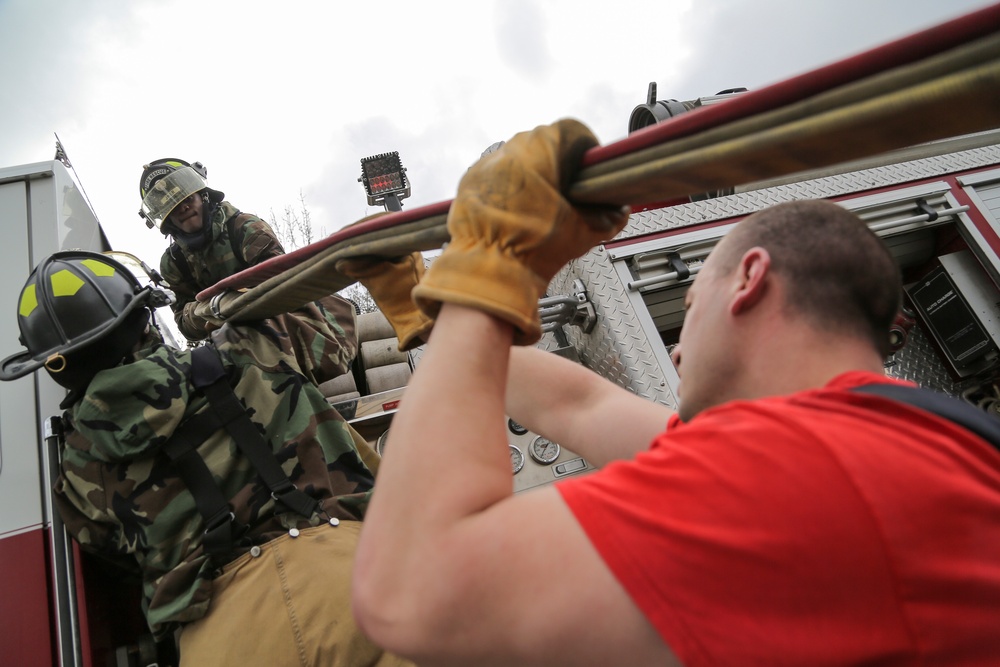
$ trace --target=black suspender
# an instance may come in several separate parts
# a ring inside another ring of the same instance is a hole
[[[169,252],[171,257],[174,261],[175,265],[182,275],[182,279],[187,282],[195,282],[194,276],[187,260],[182,250],[177,242],[173,242],[169,247]]]
[[[177,467],[178,472],[193,495],[197,506],[206,523],[204,539],[206,553],[215,556],[226,556],[249,529],[238,521],[204,460],[195,450],[218,430],[224,428],[234,440],[241,451],[249,460],[270,491],[273,499],[290,510],[306,518],[311,518],[319,506],[318,501],[297,489],[284,472],[269,445],[254,425],[230,386],[217,352],[210,344],[192,350],[191,376],[192,384],[208,398],[209,409],[186,420],[163,447]]]
[[[248,527],[237,520],[230,505],[215,481],[209,468],[197,451],[198,447],[221,426],[209,411],[189,418],[178,428],[164,446],[164,450],[173,462],[179,475],[193,496],[197,507],[206,525],[203,542],[206,553],[212,556],[223,556],[230,553],[237,542],[246,534]]]
[[[242,228],[235,223],[242,214],[238,209],[235,214],[228,219],[225,224],[228,231],[231,249],[237,262],[243,270],[250,266],[244,255],[242,247],[243,235],[237,240],[237,230]]]
[[[852,392],[872,394],[911,405],[951,421],[975,434],[1000,451],[1000,420],[992,417],[971,405],[937,392],[912,386],[879,383],[855,387]]]
[[[193,349],[192,380],[194,385],[203,391],[210,404],[212,411],[257,471],[271,492],[273,498],[291,510],[307,518],[314,514],[318,505],[318,501],[295,488],[279,464],[273,452],[248,416],[229,384],[217,352],[213,346],[206,345]]]

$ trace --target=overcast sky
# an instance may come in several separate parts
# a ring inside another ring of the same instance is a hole
[[[605,144],[625,137],[630,111],[644,100],[649,82],[657,82],[660,98],[691,99],[739,86],[756,89],[993,3],[978,0],[492,0],[347,2],[334,0],[201,0],[0,0],[0,167],[53,159],[57,132],[115,250],[130,250],[156,267],[166,242],[157,231],[146,229],[138,215],[141,165],[164,156],[205,163],[210,183],[240,209],[267,218],[304,197],[318,237],[371,213],[359,182],[361,157],[399,150],[414,191],[405,208],[452,198],[460,176],[488,145],[536,125],[571,115],[588,124]]]

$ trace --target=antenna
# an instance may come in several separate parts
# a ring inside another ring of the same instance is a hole
[[[72,172],[75,181],[82,193],[84,198],[98,222],[100,222],[96,212],[84,188],[80,178],[68,157],[68,155],[63,146],[58,134],[54,132],[56,140],[56,150],[55,159],[61,162]]]

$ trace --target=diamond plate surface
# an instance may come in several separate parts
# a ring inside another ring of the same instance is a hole
[[[977,385],[981,382],[973,378],[959,382],[955,382],[931,341],[918,324],[910,332],[905,347],[886,360],[886,374],[896,378],[914,382],[924,387],[937,390],[958,397],[963,390]]]
[[[676,406],[676,401],[669,389],[666,379],[650,347],[660,341],[648,341],[626,295],[625,290],[603,248],[599,247],[570,264],[556,276],[550,286],[550,294],[568,294],[573,292],[572,281],[579,278],[586,286],[590,300],[596,311],[597,323],[589,335],[574,327],[566,327],[567,336],[579,355],[582,363],[605,378],[645,398],[659,402],[672,408]]]
[[[627,226],[614,240],[622,240],[657,232],[749,214],[766,207],[786,201],[808,198],[824,199],[936,177],[941,175],[1000,164],[1000,145],[993,145],[949,154],[777,186],[661,209],[640,212],[632,215]]]

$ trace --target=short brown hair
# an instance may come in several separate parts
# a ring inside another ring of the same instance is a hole
[[[832,202],[820,200],[804,200],[779,204],[751,215],[733,229],[719,245],[720,257],[715,258],[717,269],[728,272],[735,267],[745,252],[753,247],[763,247],[771,256],[771,269],[787,282],[788,308],[810,319],[817,326],[836,332],[867,337],[884,357],[889,353],[889,329],[899,309],[902,289],[899,267],[884,244],[857,215]]]

